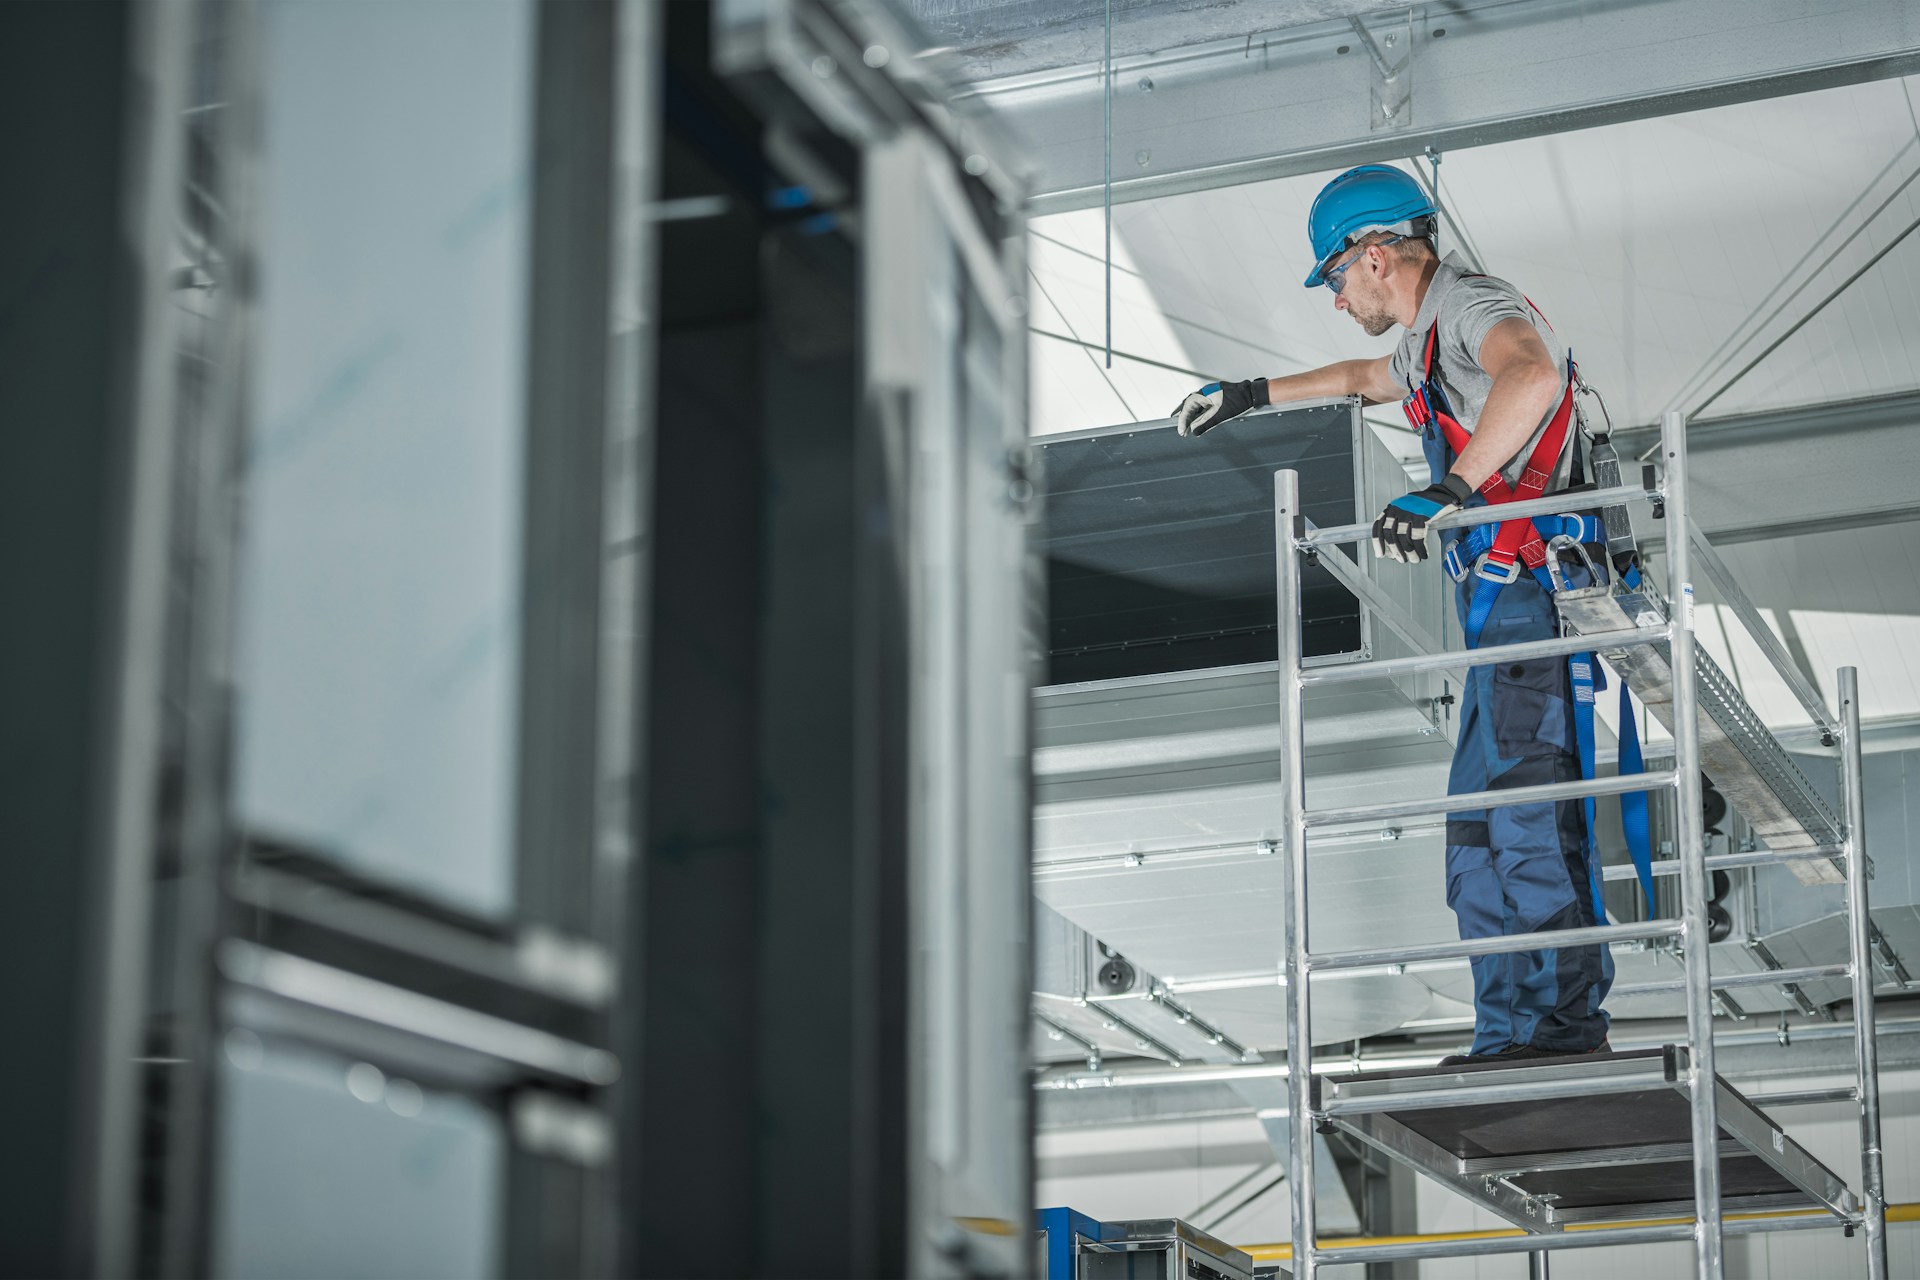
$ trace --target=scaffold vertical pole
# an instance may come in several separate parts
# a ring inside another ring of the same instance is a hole
[[[1694,596],[1689,528],[1690,509],[1684,414],[1674,410],[1664,416],[1662,426],[1665,514],[1667,522],[1668,589],[1678,628],[1671,644],[1672,695],[1676,782],[1676,829],[1681,867],[1686,1003],[1696,1214],[1696,1255],[1699,1280],[1722,1280],[1724,1269],[1712,1000],[1707,909],[1709,880],[1706,867],[1699,739]]]
[[[1886,1280],[1888,1272],[1873,967],[1869,944],[1871,922],[1865,835],[1864,790],[1857,668],[1849,666],[1838,669],[1838,685],[1844,736],[1841,745],[1841,777],[1846,826],[1845,864],[1856,1059],[1856,1089],[1862,1152],[1862,1194],[1869,1280]]]
[[[1305,791],[1300,564],[1294,538],[1302,528],[1297,472],[1282,469],[1275,474],[1275,495],[1279,724],[1281,736],[1281,819],[1286,1005],[1290,1147],[1289,1181],[1294,1274],[1298,1280],[1311,1280],[1315,1272],[1315,1224],[1314,1139],[1311,1109],[1310,983],[1305,961],[1308,949]]]

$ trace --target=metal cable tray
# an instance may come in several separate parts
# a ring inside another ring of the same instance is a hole
[[[1311,1091],[1314,1120],[1341,1130],[1457,1191],[1531,1233],[1555,1232],[1576,1224],[1613,1223],[1694,1213],[1694,1187],[1688,1059],[1685,1045],[1506,1067],[1495,1064],[1314,1078]],[[1723,1211],[1823,1210],[1848,1223],[1858,1216],[1858,1201],[1847,1187],[1723,1079],[1715,1078]]]
[[[1704,648],[1695,640],[1698,683],[1700,760],[1703,771],[1770,849],[1781,852],[1838,847],[1845,838],[1840,822]],[[1571,630],[1585,635],[1665,624],[1668,618],[1666,603],[1651,587],[1617,592],[1607,585],[1557,592],[1554,598],[1561,617]],[[1671,653],[1667,643],[1599,649],[1655,718],[1672,731],[1674,721]],[[1789,864],[1803,883],[1838,884],[1845,878],[1836,863],[1813,858]]]

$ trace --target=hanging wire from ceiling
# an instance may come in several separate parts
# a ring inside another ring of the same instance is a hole
[[[1074,342],[1081,344],[1089,357],[1131,421],[1142,421],[1113,381],[1108,371],[1111,367],[1111,343],[1108,344],[1108,366],[1104,370],[1094,353],[1098,348],[1094,343],[1082,343],[1065,311],[1054,299],[1039,275],[1029,265],[1028,274],[1048,304],[1060,318]]]
[[[1440,186],[1439,169],[1442,157],[1439,151],[1429,145],[1424,152],[1431,165],[1431,179],[1423,179],[1418,171],[1418,157],[1412,157],[1415,180],[1425,186],[1429,197],[1440,215],[1436,222],[1435,246],[1438,253],[1438,223],[1445,222],[1457,240],[1472,270],[1477,273],[1485,273],[1485,261],[1458,211],[1450,209],[1446,206]]]
[[[1105,49],[1103,63],[1103,111],[1104,133],[1103,178],[1103,214],[1105,245],[1105,278],[1106,368],[1111,370],[1113,338],[1112,309],[1112,104],[1113,71],[1112,66],[1112,0],[1105,0]]]

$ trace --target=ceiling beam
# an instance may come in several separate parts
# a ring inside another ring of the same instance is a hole
[[[1854,528],[1898,524],[1920,519],[1920,502],[1910,481],[1920,467],[1920,391],[1697,421],[1688,428],[1697,523],[1718,546]],[[1614,440],[1624,461],[1637,457],[1657,443],[1658,429],[1643,427],[1618,432]],[[1635,519],[1645,542],[1660,542],[1665,526]]]
[[[1202,190],[1422,154],[1427,146],[1443,151],[1920,72],[1920,7],[1903,0],[1471,0],[1460,4],[1418,6],[1394,28],[1383,15],[1367,20],[1390,59],[1412,55],[1384,98],[1411,93],[1392,121],[1381,117],[1380,67],[1350,21],[1326,22],[1114,59],[1113,197],[1117,202]],[[974,83],[957,106],[991,108],[1029,145],[1037,214],[1093,206],[1102,200],[1103,131],[1100,63]]]

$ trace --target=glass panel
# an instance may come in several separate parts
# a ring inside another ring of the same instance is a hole
[[[527,0],[372,5],[281,0],[264,7],[264,107],[258,309],[242,578],[237,790],[242,819],[257,837],[326,856],[482,913],[502,913],[510,900],[525,364],[533,17]]]
[[[496,1273],[506,1140],[500,1119],[468,1098],[429,1091],[367,1063],[276,1046],[267,1048],[248,1030],[229,1032],[221,1078],[223,1110],[215,1243],[215,1274],[257,1280],[298,1277],[477,1277]]]

